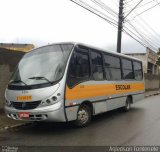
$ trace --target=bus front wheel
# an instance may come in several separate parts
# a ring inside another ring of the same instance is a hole
[[[84,104],[82,104],[79,108],[77,114],[77,120],[75,121],[75,125],[79,127],[84,127],[88,125],[90,123],[91,119],[91,111],[90,107]]]

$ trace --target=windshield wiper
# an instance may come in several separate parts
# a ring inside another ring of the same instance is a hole
[[[29,79],[41,80],[45,80],[50,83],[52,84],[52,82],[45,77],[41,76],[36,76],[28,78]]]
[[[10,83],[17,83],[21,82],[26,85],[27,85],[24,81],[20,80],[11,80]]]

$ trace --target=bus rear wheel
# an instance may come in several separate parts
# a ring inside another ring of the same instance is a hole
[[[124,111],[127,112],[131,109],[131,107],[132,99],[129,97],[127,97],[125,105],[123,108]]]
[[[84,127],[88,125],[91,121],[91,111],[90,107],[84,104],[82,104],[79,108],[77,114],[77,120],[75,121],[75,125],[79,127]]]

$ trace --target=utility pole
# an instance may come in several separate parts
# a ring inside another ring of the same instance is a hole
[[[117,44],[117,52],[120,53],[121,53],[121,44],[122,36],[123,22],[123,18],[124,20],[123,15],[123,7],[124,3],[122,2],[125,0],[119,0],[119,10],[118,25],[118,29]]]

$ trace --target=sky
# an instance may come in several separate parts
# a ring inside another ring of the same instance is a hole
[[[69,41],[85,43],[94,46],[112,51],[116,51],[117,35],[117,29],[104,20],[91,13],[70,1],[71,0],[0,0],[0,39],[0,43],[33,43],[36,47],[52,43],[59,42],[64,42]],[[144,21],[143,24],[147,23],[154,31],[154,32],[149,28],[143,26],[139,23],[143,20],[137,18],[133,19],[136,14],[133,11],[127,18],[127,20],[131,20],[131,23],[138,28],[140,32],[144,31],[145,35],[142,36],[153,41],[156,46],[155,51],[160,45],[160,22],[159,18],[160,10],[160,6],[156,6],[155,8],[148,11],[142,14],[141,16]],[[137,42],[125,34],[122,34],[122,52],[144,52],[145,48]],[[118,13],[118,0],[100,0],[108,6]],[[140,0],[133,0],[133,3],[127,3],[124,11],[126,15]],[[140,13],[144,9],[138,8],[136,13]],[[88,2],[88,4],[93,4],[88,0],[83,0],[84,2]],[[144,5],[147,1],[149,2],[151,0],[145,0]],[[98,9],[102,10],[102,9],[94,5]],[[129,26],[127,22],[124,26]],[[126,0],[126,2],[129,1],[131,0]],[[146,31],[150,30],[150,32]]]

